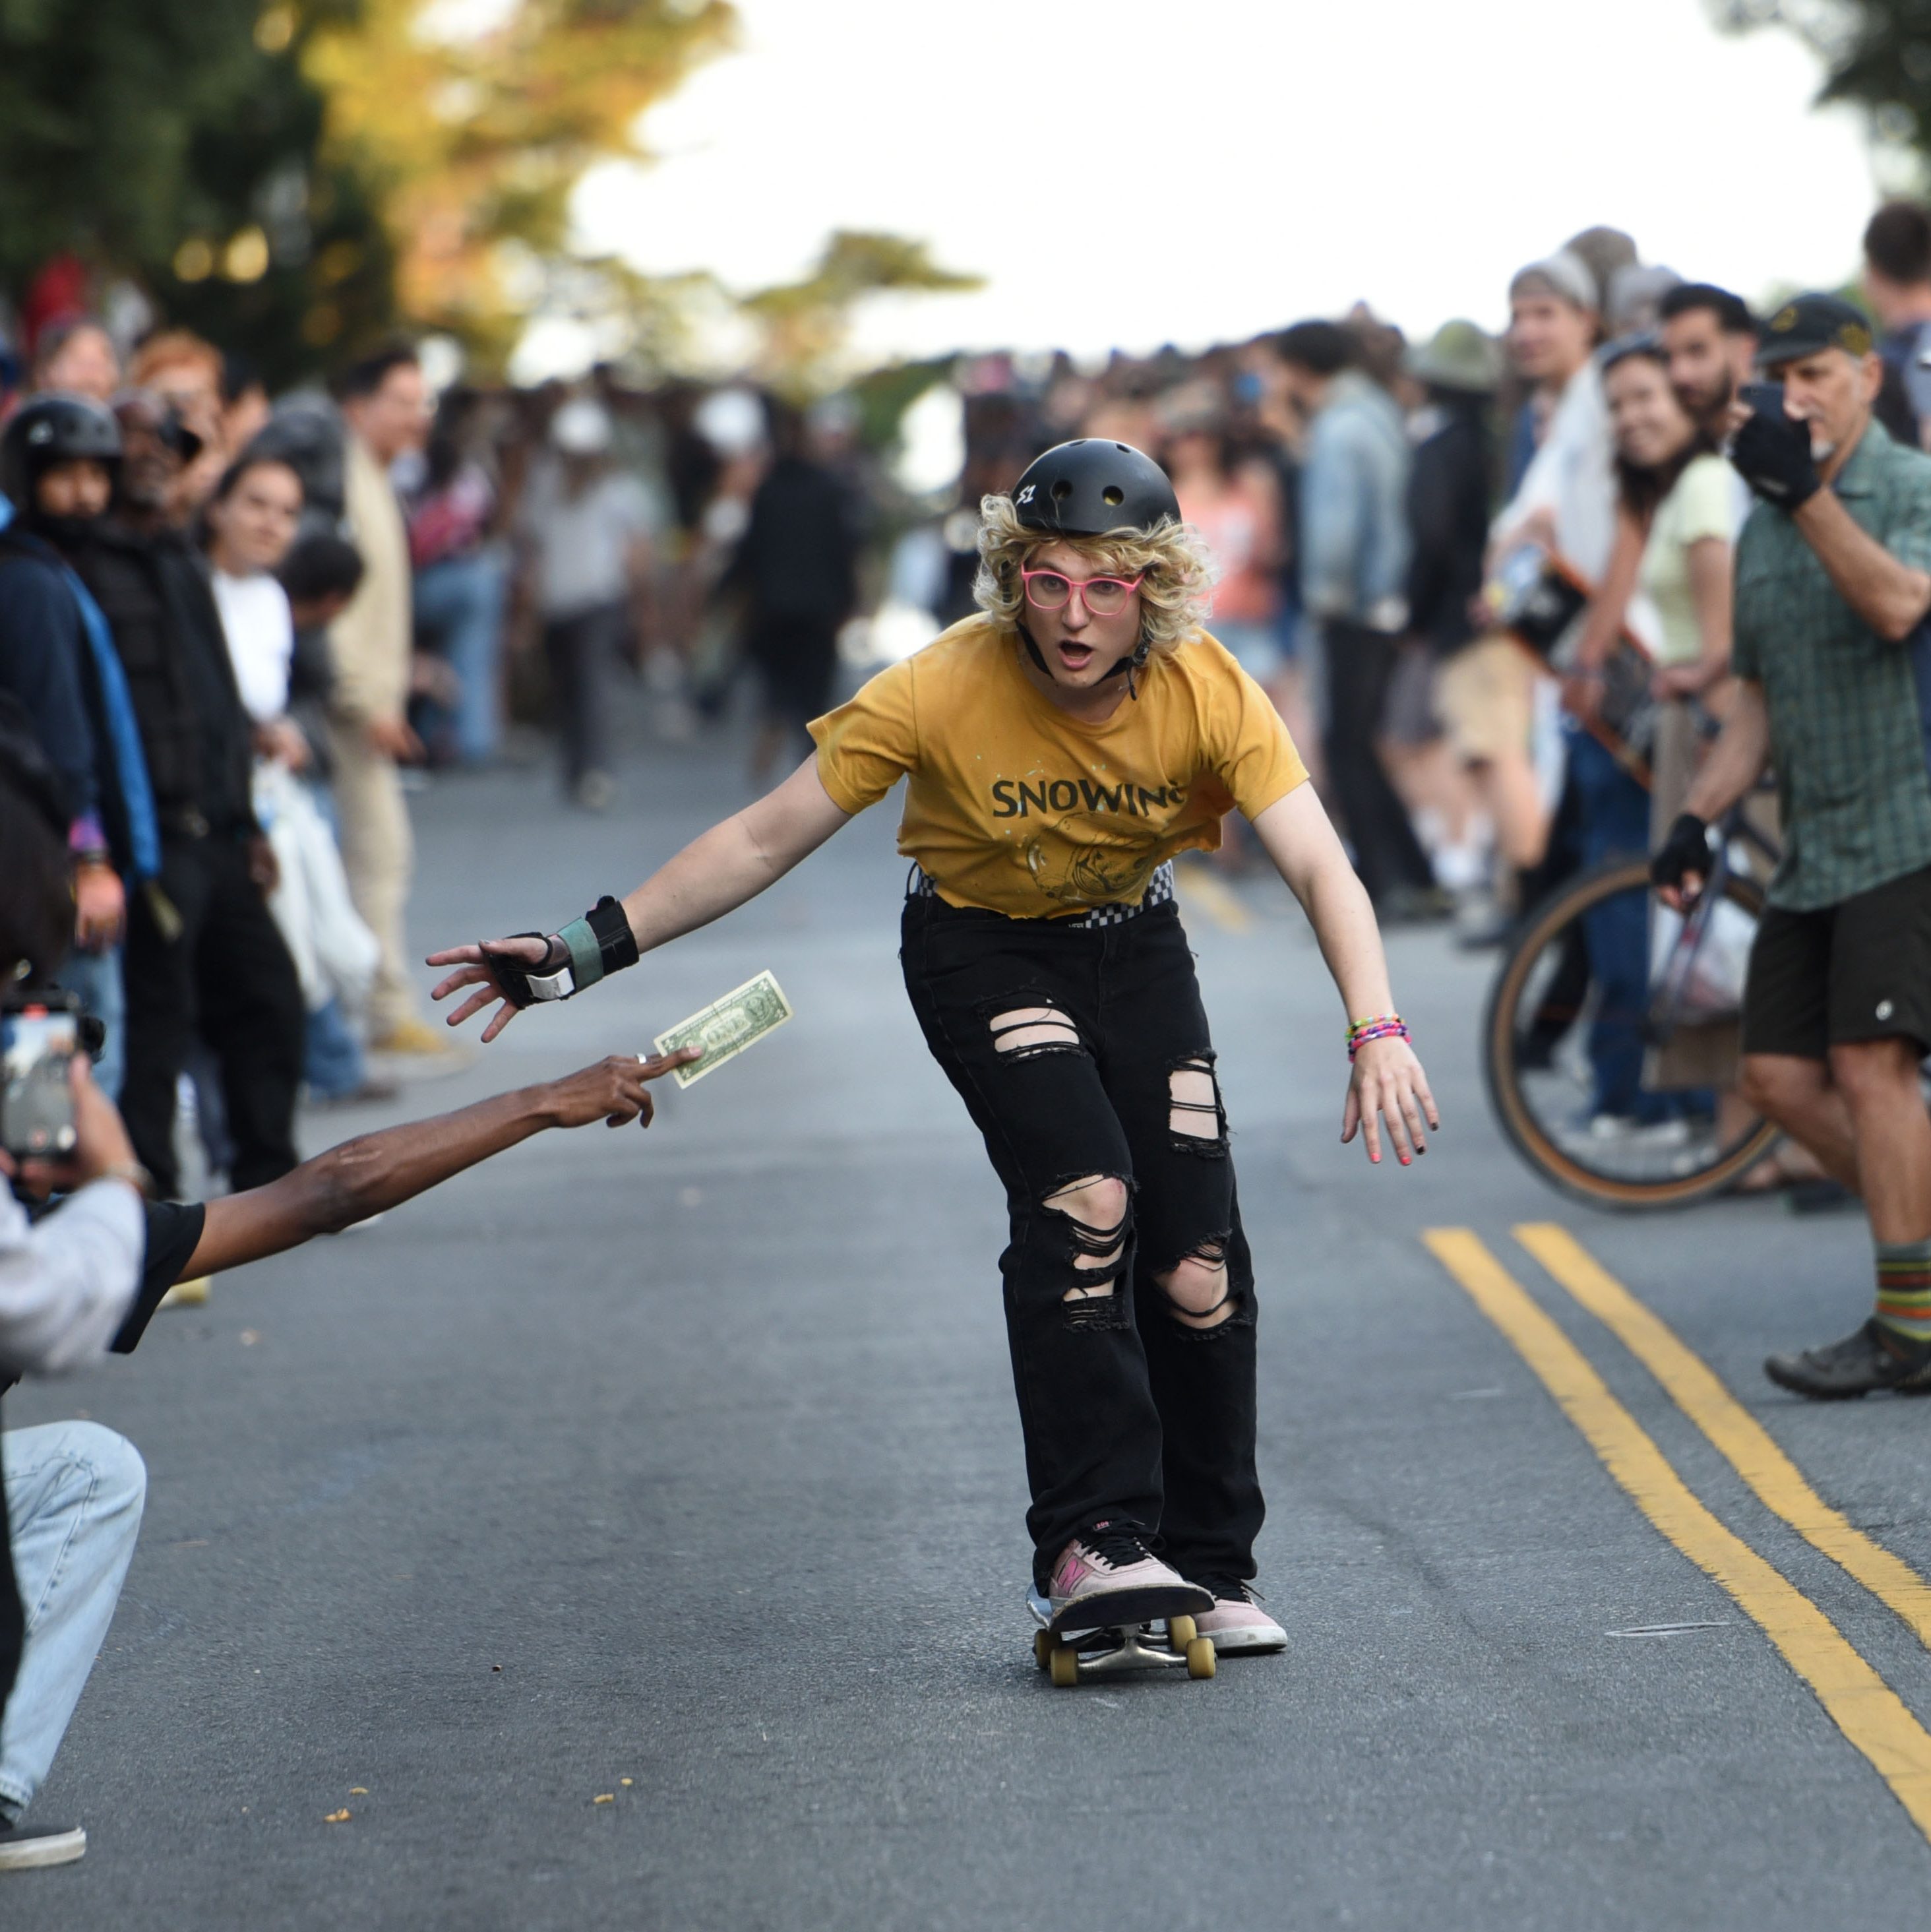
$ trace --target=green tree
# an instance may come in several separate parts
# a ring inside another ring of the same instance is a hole
[[[1855,104],[1870,111],[1876,131],[1887,142],[1909,148],[1921,158],[1931,158],[1931,0],[1710,0],[1719,24],[1739,31],[1775,25],[1795,32],[1817,52],[1825,63],[1827,75],[1819,94],[1819,102]]]
[[[277,382],[365,346],[400,323],[457,334],[487,366],[500,362],[520,331],[524,302],[512,268],[567,260],[568,197],[586,167],[606,157],[639,158],[638,117],[727,40],[736,22],[727,0],[510,0],[486,32],[438,32],[431,0],[0,0],[0,286],[17,298],[41,262],[70,250],[103,274],[130,274],[150,289],[164,314],[253,356]]]
[[[253,355],[277,380],[292,375],[306,355],[301,335],[318,253],[346,241],[370,266],[352,292],[361,320],[379,328],[393,309],[379,231],[356,184],[315,169],[324,104],[300,65],[305,40],[317,24],[352,16],[358,0],[307,0],[307,10],[241,0],[0,0],[0,284],[17,298],[39,265],[68,250],[103,274],[128,274],[150,286],[166,310]]]

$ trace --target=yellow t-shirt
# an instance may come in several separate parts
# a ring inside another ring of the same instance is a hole
[[[1018,638],[980,615],[958,623],[921,652],[873,677],[849,703],[811,724],[821,781],[835,803],[854,814],[882,799],[902,775],[910,778],[898,847],[922,866],[947,902],[1022,917],[1066,916],[1100,904],[1137,902],[1159,865],[1181,850],[1218,847],[1222,816],[1236,807],[1252,819],[1307,778],[1306,767],[1267,696],[1219,643],[1204,632],[1171,652],[1156,652],[1138,677],[1138,690],[1101,724],[1080,722],[1042,695],[1024,675]]]

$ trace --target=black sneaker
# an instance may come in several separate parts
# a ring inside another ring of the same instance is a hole
[[[1765,1360],[1765,1372],[1773,1382],[1810,1399],[1824,1400],[1859,1398],[1872,1391],[1887,1390],[1905,1394],[1931,1394],[1931,1342],[1915,1343],[1885,1330],[1873,1316],[1852,1335],[1834,1343],[1791,1355],[1774,1355]]]
[[[77,1862],[85,1853],[87,1842],[85,1832],[81,1827],[0,1821],[0,1871],[28,1869]]]

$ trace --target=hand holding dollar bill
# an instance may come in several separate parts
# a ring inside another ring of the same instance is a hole
[[[657,1053],[664,1055],[692,1045],[702,1049],[703,1058],[674,1069],[673,1075],[680,1088],[688,1088],[793,1017],[793,1010],[772,974],[767,970],[659,1036],[653,1042]]]

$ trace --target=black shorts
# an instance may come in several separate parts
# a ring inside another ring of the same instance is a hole
[[[1906,874],[1830,907],[1804,912],[1773,907],[1766,910],[1751,952],[1744,1004],[1743,1052],[1824,1060],[1831,1046],[1900,1036],[1915,1040],[1921,1052],[1931,1052],[1931,867]]]

